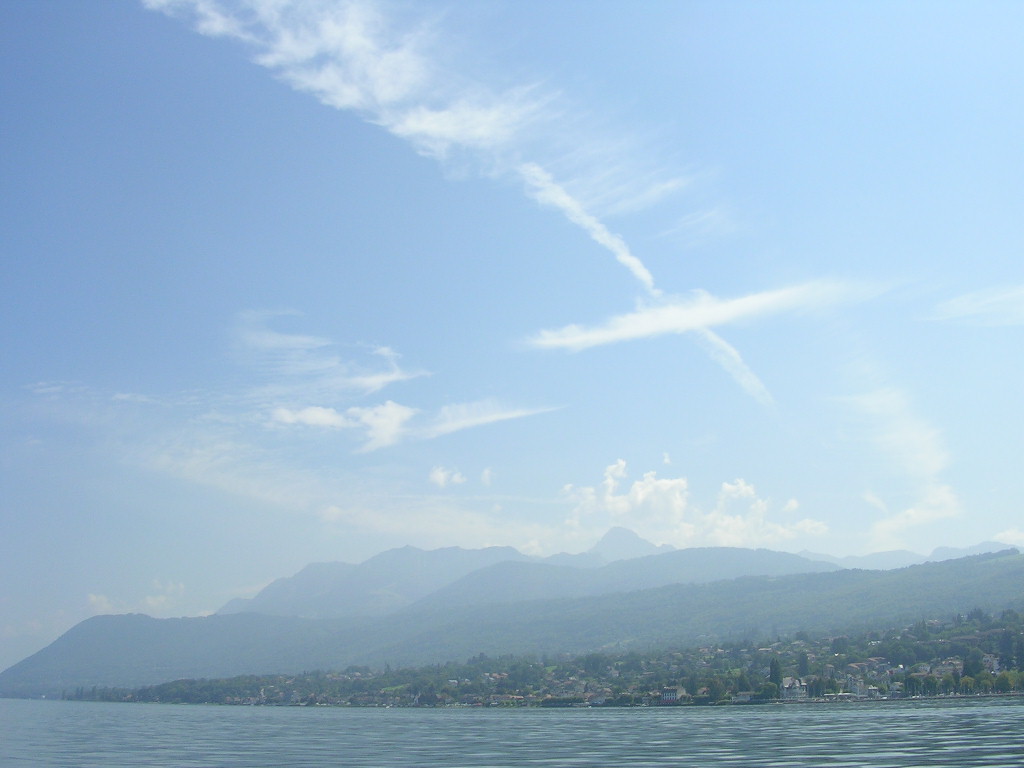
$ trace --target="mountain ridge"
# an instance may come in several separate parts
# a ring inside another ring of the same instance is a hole
[[[429,550],[406,546],[385,551],[357,565],[345,563],[312,563],[293,575],[276,579],[252,598],[234,598],[215,612],[222,615],[243,612],[310,618],[368,617],[392,614],[418,602],[457,602],[459,594],[474,604],[491,600],[480,593],[490,589],[523,599],[594,594],[747,575],[821,570],[839,567],[820,560],[812,567],[804,556],[763,550],[721,547],[676,549],[668,545],[658,546],[621,527],[613,527],[588,551],[574,555],[563,553],[545,558],[530,557],[511,547],[490,547],[476,550],[451,547]],[[716,551],[720,557],[704,556],[702,562],[685,562]]]
[[[729,639],[773,637],[803,631],[823,633],[850,631],[872,625],[911,623],[925,617],[967,612],[974,608],[1024,610],[1024,556],[1012,549],[998,553],[923,564],[887,571],[849,569],[775,576],[747,576],[698,584],[671,585],[623,593],[435,609],[419,606],[381,617],[357,619],[308,619],[247,613],[176,619],[155,619],[137,614],[93,617],[75,626],[52,644],[0,673],[0,696],[59,695],[62,690],[93,686],[135,687],[187,677],[226,677],[238,674],[291,673],[311,669],[343,669],[352,664],[382,667],[386,664],[412,666],[467,658],[476,654],[555,654],[717,642]]]

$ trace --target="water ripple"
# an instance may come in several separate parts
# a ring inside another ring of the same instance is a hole
[[[314,765],[353,768],[448,766],[452,768],[500,768],[525,765],[589,768],[623,762],[639,768],[662,766],[772,768],[915,768],[927,766],[1024,766],[1024,698],[844,705],[584,710],[403,710],[145,705],[0,700],[0,765],[63,768],[116,768],[120,766],[164,766],[208,768],[261,768]]]

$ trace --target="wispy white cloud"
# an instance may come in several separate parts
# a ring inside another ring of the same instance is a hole
[[[941,474],[949,466],[949,456],[944,446],[940,431],[924,419],[915,414],[910,398],[904,391],[894,387],[882,387],[861,395],[851,397],[846,399],[856,410],[870,419],[871,429],[871,438],[905,474],[919,480],[929,480]]]
[[[366,452],[394,445],[407,439],[432,439],[463,430],[540,414],[554,409],[548,408],[508,408],[490,399],[443,406],[426,424],[412,424],[413,420],[421,410],[390,401],[371,407],[351,407],[342,412],[330,407],[310,406],[301,409],[277,408],[271,414],[272,421],[282,425],[299,425],[319,428],[340,429],[362,428],[366,431],[367,440],[360,450]]]
[[[244,24],[223,8],[223,3],[213,0],[142,0],[143,5],[148,8],[167,12],[191,12],[197,31],[204,35],[232,37],[242,40],[252,41],[244,28]]]
[[[429,20],[421,17],[410,23],[393,14],[389,15],[381,4],[359,1],[286,3],[279,0],[244,0],[229,3],[212,0],[146,0],[147,7],[191,19],[200,33],[242,41],[255,49],[255,59],[297,90],[309,93],[326,105],[356,113],[411,143],[420,152],[442,158],[455,148],[484,152],[490,161],[520,139],[525,126],[533,120],[548,98],[530,84],[495,91],[461,73],[442,68],[435,52],[443,46]]]
[[[769,546],[801,536],[821,536],[829,530],[823,522],[808,518],[790,523],[775,522],[769,519],[770,502],[759,497],[752,485],[741,479],[722,484],[714,509],[703,511],[691,503],[688,480],[684,477],[660,478],[653,472],[646,472],[642,478],[622,488],[628,476],[626,462],[620,459],[605,470],[600,486],[566,486],[565,493],[575,506],[567,524],[572,529],[602,530],[609,525],[624,525],[651,541],[679,546],[737,546],[748,547]],[[788,514],[796,510],[795,500],[788,500],[783,511]],[[735,512],[734,506],[746,506]]]
[[[513,142],[518,131],[534,117],[541,108],[541,102],[534,99],[534,88],[524,87],[505,93],[501,97],[483,102],[460,101],[441,108],[415,107],[397,115],[386,126],[392,133],[411,142],[422,153],[441,159],[445,158],[453,147],[481,150],[498,151]]]
[[[942,320],[960,320],[981,325],[996,326],[1009,326],[1024,325],[1024,284],[1015,286],[1005,286],[964,294],[939,304],[936,310],[936,318]]]
[[[328,338],[303,334],[284,333],[269,327],[274,318],[299,315],[294,313],[249,311],[240,314],[235,324],[234,337],[245,362],[258,370],[264,379],[254,392],[254,396],[265,399],[285,399],[326,400],[355,393],[370,394],[394,384],[430,375],[428,371],[420,369],[406,370],[399,364],[400,356],[388,346],[376,346],[369,349],[373,359],[345,359],[338,353],[336,344]]]
[[[149,444],[133,447],[131,460],[145,467],[198,486],[210,488],[272,508],[297,513],[309,511],[322,501],[325,485],[322,475],[314,468],[301,469],[269,445],[243,430],[231,429],[229,424],[212,426],[202,423],[189,423],[168,434],[153,438]]]
[[[773,404],[773,398],[761,381],[745,363],[737,350],[721,337],[707,328],[696,331],[712,358],[723,367],[746,392],[763,405],[769,405]]]
[[[611,215],[631,213],[649,208],[688,186],[692,180],[684,177],[664,178],[661,173],[652,174],[647,179],[624,181],[604,191],[598,199],[592,202],[588,198],[587,205],[597,205]]]
[[[401,368],[398,362],[399,355],[388,347],[379,347],[373,350],[375,355],[383,358],[388,364],[385,369],[373,372],[353,373],[346,379],[355,387],[369,393],[376,392],[391,384],[430,375],[428,371],[418,370],[408,371]]]
[[[343,428],[350,428],[356,426],[358,422],[348,418],[333,408],[318,406],[311,406],[296,410],[285,408],[278,408],[273,411],[272,417],[274,421],[287,425],[298,424],[316,427]]]
[[[714,237],[730,234],[737,229],[737,225],[728,211],[721,206],[688,213],[683,216],[674,224],[658,233],[655,237],[664,238],[673,238],[685,245],[693,245]]]
[[[689,184],[690,179],[656,170],[628,173],[613,158],[629,140],[578,140],[572,149],[561,144],[568,118],[556,93],[531,83],[497,90],[440,64],[441,34],[427,19],[408,21],[376,4],[362,1],[287,3],[276,0],[146,0],[150,8],[191,19],[201,33],[243,41],[255,51],[255,60],[294,87],[337,109],[352,111],[410,143],[418,152],[444,160],[456,151],[473,155],[482,174],[520,177],[530,197],[562,214],[625,267],[651,298],[661,296],[649,269],[620,235],[611,232],[590,207],[612,214],[637,210],[654,204]],[[536,346],[575,349],[661,334],[700,330],[707,349],[744,389],[762,403],[771,401],[766,389],[733,347],[709,330],[717,324],[785,308],[786,302],[808,304],[811,286],[801,286],[723,302],[702,294],[691,300],[676,299],[652,304],[593,328],[574,326],[541,332],[533,342]],[[309,364],[327,364],[316,338],[268,339],[286,343],[292,366],[303,356]],[[342,377],[340,382],[367,387],[382,386],[406,378],[397,368],[390,376]],[[679,226],[707,230],[722,223],[720,208],[686,218]],[[536,149],[550,161],[521,161]],[[562,168],[566,182],[557,181],[550,163]],[[591,152],[582,147],[590,143],[615,151]],[[828,293],[828,284],[818,283],[812,289]]]
[[[482,426],[508,420],[536,415],[556,410],[552,408],[525,408],[507,407],[493,400],[482,400],[466,403],[447,405],[441,408],[431,424],[425,427],[420,434],[427,439],[471,428]]]
[[[268,328],[267,322],[275,318],[285,316],[295,316],[300,313],[290,311],[246,311],[239,314],[237,321],[237,336],[242,345],[253,350],[277,352],[309,351],[331,346],[330,339],[307,335],[285,333]]]
[[[961,512],[960,502],[951,486],[939,483],[929,483],[922,488],[914,504],[873,524],[870,531],[872,545],[875,550],[881,551],[895,548],[903,543],[903,534],[910,529],[926,526],[942,520],[958,516]]]
[[[673,297],[643,305],[631,313],[615,316],[603,324],[589,327],[574,324],[559,329],[542,331],[529,341],[533,346],[544,348],[558,348],[576,351],[598,346],[665,335],[707,330],[713,327],[784,312],[809,311],[864,298],[872,292],[864,286],[828,281],[814,281],[790,287],[757,293],[735,299],[718,299],[703,291],[696,292],[689,298]]]
[[[867,417],[869,437],[885,455],[893,468],[905,478],[915,499],[913,503],[897,512],[890,512],[890,505],[870,489],[863,494],[866,502],[886,515],[870,527],[871,546],[876,550],[897,548],[903,544],[902,536],[906,531],[960,515],[961,505],[954,489],[942,479],[951,459],[944,446],[941,432],[926,420],[917,415],[906,393],[894,387],[881,387],[847,400],[862,417]]]
[[[519,176],[535,199],[558,210],[629,269],[649,292],[655,292],[651,275],[639,259],[586,207],[585,198],[611,213],[638,209],[654,204],[686,185],[687,179],[657,170],[637,171],[635,164],[616,159],[623,151],[609,151],[610,142],[595,138],[590,143],[600,146],[589,151],[580,149],[589,142],[577,131],[571,148],[561,147],[568,118],[556,94],[532,82],[498,89],[439,64],[445,43],[428,19],[407,22],[387,13],[382,5],[363,1],[286,3],[279,0],[145,0],[147,7],[191,20],[201,34],[238,40],[255,50],[255,59],[297,90],[309,93],[326,105],[355,113],[410,143],[418,152],[442,160],[457,152],[473,157],[481,173],[496,176]],[[577,193],[571,193],[542,165],[543,159],[520,162],[533,151],[574,172],[569,173]]]
[[[632,254],[628,246],[622,238],[610,232],[604,224],[585,210],[580,202],[559,185],[547,171],[534,163],[527,163],[520,166],[519,173],[527,184],[530,193],[537,201],[560,211],[572,222],[583,229],[593,240],[612,253],[620,264],[626,267],[648,292],[654,295],[658,294],[652,275],[640,260]]]

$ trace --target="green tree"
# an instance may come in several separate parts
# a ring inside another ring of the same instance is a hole
[[[970,650],[963,665],[963,675],[976,678],[984,670],[983,659],[983,654],[980,648],[975,647]]]
[[[773,657],[770,662],[769,667],[769,682],[775,685],[777,689],[781,689],[782,683],[782,677],[781,666],[777,658]]]
[[[808,675],[810,670],[809,658],[806,652],[802,651],[798,656],[797,665],[797,675],[802,678]]]
[[[995,679],[993,685],[994,690],[1001,693],[1007,693],[1011,691],[1013,687],[1013,683],[1009,674],[1007,671],[1002,671]]]
[[[779,698],[779,687],[771,682],[766,682],[761,687],[756,696],[757,699],[762,700],[770,700]]]

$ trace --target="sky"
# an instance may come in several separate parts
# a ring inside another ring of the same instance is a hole
[[[155,0],[90,3],[0,1],[0,490],[0,668],[16,662],[92,614],[204,615],[314,561],[359,562],[387,548],[510,545],[535,556],[587,550],[613,525],[677,547],[726,545],[845,555],[998,541],[1023,546],[1024,328],[1024,5],[1012,2],[667,2]]]

